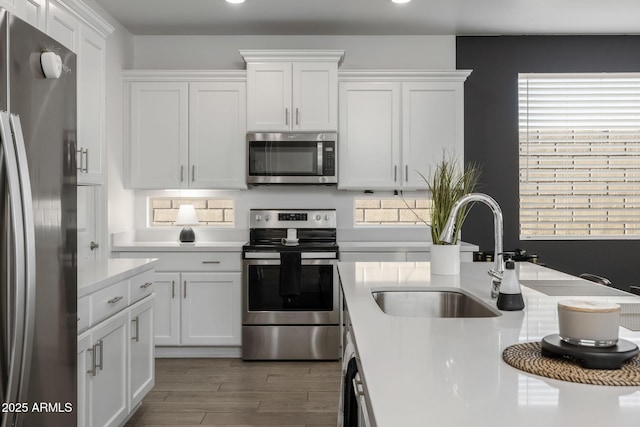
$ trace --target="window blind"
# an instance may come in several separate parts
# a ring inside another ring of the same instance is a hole
[[[601,73],[597,74],[519,74],[518,83],[519,121],[520,215],[520,239],[573,238],[638,238],[640,234],[640,74]]]

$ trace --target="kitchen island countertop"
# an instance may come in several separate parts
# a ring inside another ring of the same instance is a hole
[[[392,288],[460,287],[494,305],[489,296],[490,286],[486,263],[461,263],[461,276],[431,276],[429,263],[390,262],[342,263],[337,265],[356,343],[362,378],[366,388],[368,402],[377,427],[460,426],[488,427],[509,426],[594,426],[598,425],[637,426],[640,421],[640,387],[620,387],[577,384],[540,377],[522,372],[506,364],[500,356],[506,347],[515,343],[540,341],[546,335],[557,333],[557,302],[568,297],[549,296],[523,286],[526,309],[519,312],[504,312],[496,318],[454,319],[395,317],[383,313],[372,298],[371,291]],[[583,280],[576,277],[529,263],[521,263],[519,279],[528,281]],[[596,297],[601,300],[640,304],[640,297],[630,296]],[[620,338],[640,344],[640,333],[620,328]]]

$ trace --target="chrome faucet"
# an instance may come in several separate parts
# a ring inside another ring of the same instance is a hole
[[[497,298],[504,271],[503,248],[503,218],[501,209],[497,202],[487,194],[479,193],[470,193],[465,195],[455,202],[452,209],[446,224],[440,236],[440,240],[448,243],[452,243],[454,238],[456,218],[460,209],[470,202],[481,202],[489,206],[493,214],[494,220],[494,256],[495,264],[493,269],[488,270],[488,274],[492,277],[491,298]]]

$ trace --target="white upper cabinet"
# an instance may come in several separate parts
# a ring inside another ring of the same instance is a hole
[[[432,168],[442,157],[445,151],[462,161],[464,155],[463,84],[470,71],[432,72],[425,71],[407,72],[354,71],[340,73],[339,96],[340,122],[339,134],[340,166],[339,189],[376,190],[425,190],[427,185],[419,174],[427,176]]]
[[[23,18],[28,23],[42,31],[45,31],[46,25],[46,0],[24,0],[24,9],[25,7]]]
[[[196,75],[189,73],[170,73],[147,71],[125,71],[125,78],[128,97],[125,114],[125,127],[128,138],[128,155],[125,159],[129,187],[139,189],[239,189],[246,188],[245,166],[246,104],[246,88],[245,77],[236,72],[204,72]]]
[[[400,83],[390,82],[340,82],[340,88],[339,169],[339,188],[374,189],[394,189],[399,187],[400,141]]]
[[[132,188],[169,189],[186,188],[188,184],[187,171],[188,153],[188,84],[179,82],[135,82],[130,84],[128,125],[129,143],[129,155],[124,158],[129,160],[129,183]]]
[[[47,34],[62,44],[67,48],[75,53],[79,52],[81,21],[63,6],[53,1],[49,1],[46,23]]]
[[[247,64],[247,131],[335,131],[337,127],[337,74],[338,64],[345,51],[282,51],[256,50],[258,51],[240,51]]]
[[[464,155],[463,120],[463,88],[461,83],[447,82],[402,83],[402,156],[403,162],[402,179],[402,188],[411,190],[420,189],[425,189],[426,185],[420,174],[428,177],[430,167],[435,164],[441,159],[445,151],[450,155],[454,155],[462,160]]]
[[[78,176],[78,182],[82,184],[103,184],[105,180],[104,171],[106,167],[105,121],[106,117],[105,108],[105,82],[106,40],[102,35],[87,26],[82,26],[80,30],[80,37],[78,57],[78,110],[77,114],[78,126],[77,154]]]
[[[189,187],[194,188],[246,188],[245,164],[246,104],[246,83],[220,82],[204,82],[202,83],[191,83],[189,89],[189,152],[190,178]]]

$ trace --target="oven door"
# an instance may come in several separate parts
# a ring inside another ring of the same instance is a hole
[[[305,259],[301,261],[302,267],[301,294],[295,298],[279,296],[280,259],[246,259],[244,263],[243,276],[243,325],[323,325],[338,324],[339,320],[338,300],[339,302],[338,287],[337,260],[333,259]]]

